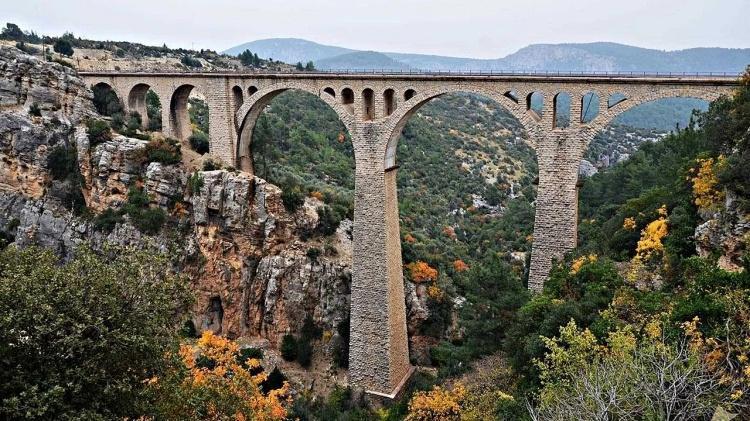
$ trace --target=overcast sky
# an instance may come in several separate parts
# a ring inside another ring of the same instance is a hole
[[[240,1],[218,0],[97,0],[0,0],[3,19],[43,34],[58,35],[68,30],[85,38],[132,41],[153,45],[166,44],[171,47],[208,48],[220,51],[244,42],[271,37],[294,37],[356,49],[437,54],[467,57],[498,58],[533,43],[550,43],[608,41],[665,50],[699,47],[750,47],[750,0],[403,0],[397,1],[317,0],[250,0]]]

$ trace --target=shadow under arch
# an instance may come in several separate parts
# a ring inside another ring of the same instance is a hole
[[[328,106],[335,112],[347,131],[352,132],[353,116],[345,109],[344,105],[336,101],[336,99],[325,91],[314,88],[303,86],[289,87],[272,86],[259,90],[240,107],[236,113],[236,121],[239,122],[237,146],[235,152],[235,167],[242,171],[254,174],[254,167],[252,149],[252,141],[254,129],[261,114],[274,98],[285,92],[299,92],[311,95],[317,98]]]
[[[101,81],[92,85],[91,87],[93,94],[93,101],[96,111],[101,115],[110,117],[116,114],[123,114],[123,100],[111,84]]]
[[[383,169],[387,170],[396,166],[396,153],[399,139],[405,126],[409,120],[419,109],[432,100],[446,95],[457,94],[465,94],[474,95],[488,99],[497,104],[515,118],[527,135],[531,136],[536,123],[524,107],[502,92],[494,92],[454,87],[444,89],[428,91],[418,93],[399,105],[389,118],[393,121],[393,128],[386,144]]]

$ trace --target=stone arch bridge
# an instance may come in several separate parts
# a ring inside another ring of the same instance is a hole
[[[443,94],[459,92],[477,94],[494,100],[510,112],[524,127],[537,154],[539,178],[529,282],[529,289],[540,291],[554,260],[575,247],[577,239],[577,181],[579,164],[589,143],[597,133],[622,112],[645,102],[667,97],[693,97],[710,101],[730,92],[738,83],[735,77],[694,76],[498,75],[445,74],[227,73],[156,73],[80,72],[88,85],[107,84],[124,103],[126,111],[139,111],[145,120],[145,94],[151,88],[161,100],[163,130],[167,135],[185,139],[190,133],[186,102],[192,90],[197,89],[205,96],[209,109],[211,154],[226,164],[253,173],[251,137],[257,118],[273,97],[289,89],[313,93],[334,109],[350,133],[355,154],[355,188],[353,277],[351,291],[351,333],[349,374],[352,384],[377,395],[392,396],[399,390],[413,370],[409,363],[396,184],[396,149],[401,130],[411,115],[429,100]],[[558,101],[563,95],[570,101],[569,123],[565,128],[557,125]],[[544,96],[542,109],[535,106],[535,94]],[[598,108],[591,114],[589,110],[594,97],[598,99]]]

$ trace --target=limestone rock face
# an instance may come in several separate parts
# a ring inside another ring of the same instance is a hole
[[[739,208],[732,192],[728,191],[723,209],[714,213],[704,215],[705,222],[697,227],[694,234],[697,253],[702,257],[708,257],[714,255],[719,255],[717,262],[718,266],[727,271],[740,271],[743,267],[742,259],[747,251],[750,240],[750,214],[745,213]]]

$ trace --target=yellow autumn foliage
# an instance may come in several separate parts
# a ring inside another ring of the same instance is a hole
[[[570,274],[574,274],[578,273],[583,266],[588,263],[592,263],[597,261],[598,257],[596,254],[590,254],[588,255],[580,256],[572,262],[571,267]]]
[[[662,206],[658,211],[660,217],[647,225],[641,232],[641,237],[637,244],[636,251],[636,259],[639,259],[643,261],[647,260],[656,253],[663,251],[664,246],[662,242],[663,238],[668,234],[668,228],[666,216],[667,214],[666,206]]]
[[[417,392],[411,399],[408,406],[409,411],[405,421],[428,421],[443,420],[448,421],[461,419],[461,405],[466,396],[466,389],[462,384],[458,383],[451,389],[446,389],[436,386],[431,391]]]
[[[630,231],[634,230],[636,227],[636,222],[634,218],[632,217],[628,217],[624,219],[623,225],[623,229]]]
[[[422,261],[417,261],[406,265],[406,269],[409,270],[410,277],[413,282],[417,283],[421,283],[433,281],[437,279],[438,271],[430,266],[426,262]]]
[[[726,160],[723,156],[719,156],[715,161],[714,158],[697,159],[698,169],[691,169],[691,173],[696,174],[691,178],[694,202],[700,209],[712,209],[717,207],[724,199],[724,192],[716,188],[718,184],[717,171],[726,164]]]

